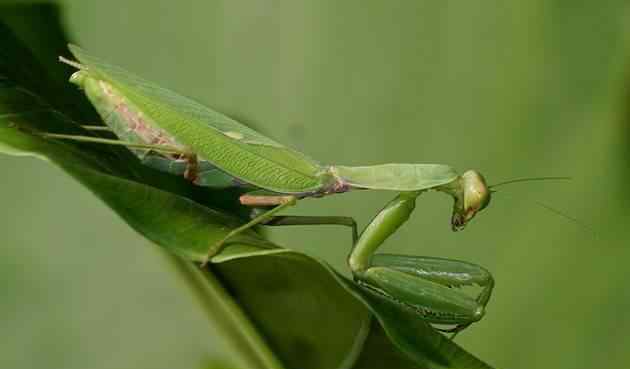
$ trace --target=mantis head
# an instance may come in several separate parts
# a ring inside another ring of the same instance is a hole
[[[460,188],[455,198],[455,202],[451,222],[453,231],[458,231],[463,229],[472,218],[479,212],[488,206],[491,198],[491,192],[483,176],[478,172],[473,170],[469,170],[462,175],[460,181]]]

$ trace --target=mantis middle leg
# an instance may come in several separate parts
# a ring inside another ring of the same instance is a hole
[[[275,216],[263,224],[266,226],[282,226],[305,225],[340,225],[350,227],[352,234],[352,244],[354,245],[358,239],[357,224],[354,218],[342,216]]]
[[[255,196],[260,197],[259,204],[270,205],[277,205],[269,210],[258,215],[248,222],[232,230],[224,237],[219,241],[209,247],[207,254],[201,264],[202,267],[206,265],[211,257],[219,253],[225,246],[227,240],[259,224],[263,224],[273,218],[275,214],[283,210],[288,207],[295,205],[297,201],[297,197],[289,195],[287,196]],[[245,195],[241,197],[241,203],[244,203],[243,198],[249,195]]]
[[[206,264],[210,258],[221,251],[229,239],[240,233],[257,225],[279,226],[298,225],[341,225],[350,227],[352,231],[352,239],[353,245],[357,240],[357,226],[354,218],[339,216],[280,216],[274,215],[286,208],[295,205],[298,199],[294,196],[273,196],[247,195],[241,196],[241,203],[246,205],[255,206],[266,206],[275,205],[275,207],[265,211],[255,217],[247,223],[233,230],[229,233],[221,240],[210,247],[207,254],[206,259],[202,262],[202,266]]]

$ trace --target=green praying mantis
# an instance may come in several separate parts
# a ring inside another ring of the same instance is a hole
[[[78,47],[70,45],[71,50],[77,61],[60,59],[78,69],[69,80],[82,89],[107,126],[85,126],[94,130],[108,129],[119,139],[111,139],[94,136],[73,136],[58,134],[43,134],[50,139],[66,139],[127,146],[143,163],[156,169],[183,176],[196,185],[220,188],[238,186],[247,190],[239,199],[242,204],[262,210],[245,224],[231,231],[223,240],[209,246],[205,263],[229,244],[230,238],[256,225],[305,225],[328,224],[348,226],[352,229],[353,246],[348,258],[348,264],[356,282],[362,287],[415,311],[421,319],[433,324],[455,326],[441,331],[457,333],[483,317],[494,286],[493,276],[483,267],[467,262],[434,257],[374,254],[384,241],[407,221],[414,210],[417,198],[424,192],[437,191],[448,194],[454,200],[451,223],[454,232],[463,229],[477,214],[488,206],[492,192],[481,173],[471,170],[459,175],[450,166],[438,164],[390,164],[353,167],[322,164],[190,99],[146,81],[90,55]],[[381,190],[398,192],[396,197],[388,203],[358,236],[356,223],[352,218],[340,216],[280,216],[276,214],[302,200],[347,192],[352,190]],[[476,298],[464,293],[458,287],[477,284],[481,289]]]

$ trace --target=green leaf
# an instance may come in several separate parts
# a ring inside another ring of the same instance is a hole
[[[320,261],[271,243],[253,231],[241,235],[215,258],[207,270],[201,270],[193,261],[200,261],[207,247],[243,222],[248,210],[239,205],[237,191],[213,191],[196,187],[179,178],[154,171],[141,165],[134,156],[122,148],[51,140],[42,137],[39,132],[83,133],[78,123],[92,114],[84,99],[77,96],[69,84],[56,87],[55,67],[46,67],[57,49],[41,46],[62,44],[63,33],[58,25],[56,8],[47,4],[0,9],[0,21],[5,15],[19,13],[32,30],[25,39],[31,49],[19,40],[7,25],[0,23],[0,37],[3,47],[0,51],[0,151],[11,155],[32,156],[49,161],[63,170],[89,189],[139,233],[180,258],[171,258],[176,269],[187,281],[220,334],[228,340],[239,354],[239,359],[251,368],[380,368],[384,366],[402,368],[489,368],[406,310],[387,300],[371,295]],[[57,38],[49,43],[43,41],[48,37]]]

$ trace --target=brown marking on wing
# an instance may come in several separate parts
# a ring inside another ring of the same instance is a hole
[[[143,117],[141,112],[136,112],[131,109],[126,101],[121,97],[113,92],[112,86],[104,81],[99,81],[103,93],[113,102],[114,110],[124,118],[128,125],[128,129],[140,137],[142,141],[148,144],[163,145],[182,149],[184,151],[184,146],[180,144],[170,135],[164,130],[152,125]]]

